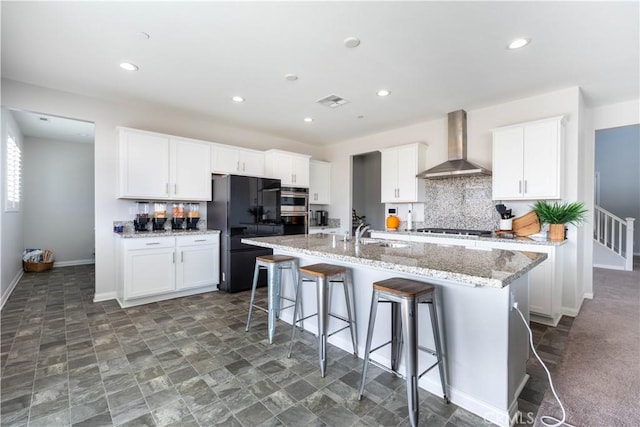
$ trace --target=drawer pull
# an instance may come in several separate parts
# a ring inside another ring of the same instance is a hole
[[[161,243],[159,242],[155,242],[151,243],[146,243],[146,245],[158,245]]]
[[[194,240],[194,242],[204,242],[207,240],[205,239],[198,239]]]

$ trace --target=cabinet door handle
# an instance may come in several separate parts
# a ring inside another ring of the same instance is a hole
[[[524,192],[526,195],[527,191],[527,180],[524,180]]]
[[[243,162],[243,166],[242,170],[245,171],[245,166],[246,166],[245,162]]]
[[[172,254],[172,261],[174,265],[175,263],[175,250]]]
[[[184,261],[184,251],[181,251],[181,258],[180,262],[183,263]]]
[[[165,190],[165,191],[168,196],[169,190],[169,183],[166,183]]]
[[[521,193],[522,193],[522,180],[519,180],[519,188],[518,192]]]
[[[177,184],[174,184],[174,194],[178,194],[177,189]]]
[[[237,165],[236,170],[238,170],[239,172],[240,168],[240,163],[241,162],[237,161]]]
[[[161,243],[157,242],[153,242],[151,243],[146,243],[147,246],[155,245],[159,245]]]

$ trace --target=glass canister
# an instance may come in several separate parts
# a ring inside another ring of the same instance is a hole
[[[184,203],[173,203],[172,208],[172,217],[175,218],[184,218],[184,212],[185,208]]]
[[[166,203],[155,202],[154,205],[154,218],[166,218],[166,212],[167,206],[166,208]]]
[[[139,219],[149,218],[150,207],[148,202],[137,202],[137,213],[136,217]]]
[[[199,212],[199,207],[200,207],[199,203],[188,203],[188,217],[191,218],[198,218],[200,217]]]

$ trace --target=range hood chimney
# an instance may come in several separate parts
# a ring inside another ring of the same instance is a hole
[[[467,126],[466,111],[462,110],[458,110],[453,112],[448,113],[448,161],[431,168],[418,174],[417,177],[427,179],[444,179],[448,178],[461,177],[485,175],[491,175],[491,171],[474,164],[466,160],[467,154]]]

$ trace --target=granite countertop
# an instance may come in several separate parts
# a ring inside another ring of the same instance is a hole
[[[121,238],[146,238],[167,237],[186,236],[199,235],[214,234],[218,234],[221,232],[218,230],[192,230],[188,231],[184,230],[179,231],[175,230],[168,230],[166,231],[157,231],[137,232],[133,231],[131,232],[115,233],[113,234]]]
[[[396,248],[381,246],[380,241],[356,246],[353,241],[344,242],[338,238],[335,247],[331,236],[321,235],[292,235],[242,239],[243,243],[280,250],[289,251],[345,262],[452,281],[462,285],[501,288],[506,286],[542,262],[547,258],[547,254],[493,249],[475,249],[462,246],[442,246],[437,244],[410,242],[396,242],[407,246]]]
[[[491,241],[505,243],[534,244],[533,245],[559,246],[564,245],[567,240],[559,241],[539,240],[526,237],[515,237],[513,238],[501,237],[494,233],[490,236],[474,236],[449,234],[427,233],[412,231],[380,230],[370,230],[371,233],[387,233],[400,235],[424,237],[444,238],[453,239],[473,240],[484,241]]]

